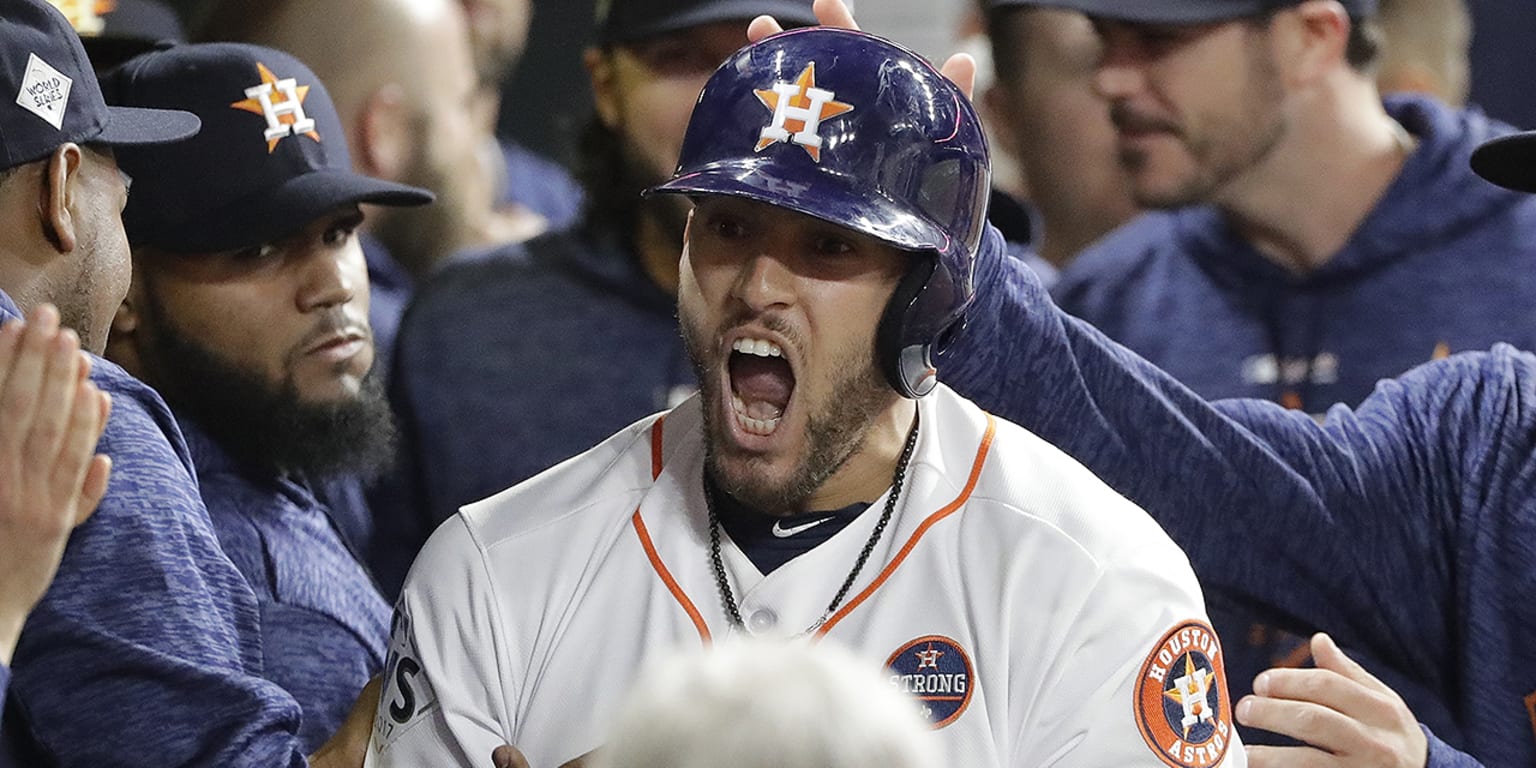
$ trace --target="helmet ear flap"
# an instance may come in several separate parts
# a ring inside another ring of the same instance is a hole
[[[898,284],[883,312],[876,334],[876,353],[882,370],[891,386],[903,397],[917,399],[931,392],[937,383],[936,371],[931,361],[931,339],[921,338],[919,334],[912,334],[909,319],[916,308],[920,296],[928,286],[937,266],[934,258],[914,258],[912,266]]]

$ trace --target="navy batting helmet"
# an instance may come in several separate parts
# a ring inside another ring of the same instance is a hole
[[[817,26],[780,33],[738,51],[711,76],[694,107],[674,178],[650,192],[734,195],[777,205],[862,233],[917,257],[883,313],[877,337],[877,356],[892,386],[905,397],[921,397],[936,384],[932,353],[960,324],[973,296],[974,262],[984,223],[990,180],[988,150],[979,120],[965,95],[927,61],[905,47],[866,33]]]

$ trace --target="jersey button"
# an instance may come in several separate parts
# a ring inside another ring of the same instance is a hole
[[[770,631],[777,625],[778,618],[773,611],[767,609],[763,609],[752,613],[748,619],[747,625],[750,630],[758,633]]]

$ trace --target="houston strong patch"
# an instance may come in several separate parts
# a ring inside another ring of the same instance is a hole
[[[1203,621],[1187,620],[1171,629],[1155,644],[1141,668],[1135,687],[1135,717],[1138,728],[1147,744],[1165,764],[1174,768],[1196,768],[1219,765],[1232,737],[1231,712],[1219,642],[1214,631]]]
[[[955,641],[943,636],[931,635],[918,638],[905,644],[890,656],[886,663],[890,682],[896,688],[917,698],[921,705],[923,713],[936,729],[945,727],[959,718],[968,706],[975,687],[974,670],[968,653]]]

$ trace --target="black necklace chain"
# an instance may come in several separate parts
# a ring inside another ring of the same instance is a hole
[[[821,617],[801,634],[810,634],[822,626],[831,616],[849,592],[892,517],[903,486],[906,473],[918,434],[918,417],[914,411],[914,420],[893,475],[891,490],[881,516],[849,574]],[[719,520],[714,497],[713,483],[705,478],[704,490],[710,528],[710,552],[712,565],[723,606],[733,626],[743,628],[744,622],[730,586],[721,556],[720,533],[722,527]]]

